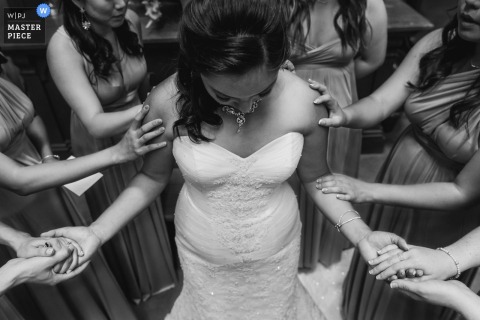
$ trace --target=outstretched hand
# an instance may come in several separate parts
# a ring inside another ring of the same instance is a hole
[[[357,203],[372,202],[373,197],[370,193],[371,188],[369,187],[369,183],[347,176],[340,174],[330,174],[317,179],[316,182],[316,188],[320,190],[325,194],[337,194],[336,199],[342,200],[349,201],[353,203]]]
[[[121,163],[131,161],[150,152],[166,146],[166,142],[146,144],[151,140],[159,136],[164,133],[165,129],[164,127],[158,127],[163,123],[161,119],[156,119],[142,125],[143,121],[149,110],[149,105],[144,105],[136,115],[130,127],[120,142],[115,147],[115,152],[118,158],[118,162]]]
[[[329,113],[329,118],[324,118],[319,120],[319,125],[327,127],[340,127],[345,125],[347,121],[346,115],[335,99],[329,94],[326,86],[319,83],[313,80],[309,79],[308,80],[310,88],[319,92],[320,96],[314,100],[314,104],[318,105],[322,104],[326,107]]]
[[[366,262],[370,261],[378,257],[379,252],[391,250],[397,248],[399,248],[405,251],[410,250],[405,240],[395,234],[389,232],[377,231],[373,231],[366,235],[363,239],[359,241],[358,246],[360,253]]]
[[[82,254],[79,258],[78,264],[82,265],[87,262],[96,251],[102,244],[98,236],[94,233],[90,227],[65,227],[45,232],[40,236],[47,237],[64,237],[75,240],[82,248]]]
[[[423,247],[413,246],[406,252],[401,252],[393,250],[382,254],[378,257],[370,261],[369,264],[376,267],[371,269],[370,273],[378,278],[378,280],[394,280],[398,278],[410,277],[421,277],[423,280],[438,279],[444,280],[456,274],[456,267],[451,258],[446,254],[439,250],[435,250]]]

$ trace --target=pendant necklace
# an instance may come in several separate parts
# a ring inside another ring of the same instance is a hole
[[[239,133],[242,126],[245,124],[246,120],[245,115],[254,112],[258,106],[258,103],[263,99],[258,99],[253,101],[252,105],[248,112],[243,112],[236,109],[230,106],[223,106],[221,110],[232,115],[236,117],[236,121],[238,126],[236,133]]]

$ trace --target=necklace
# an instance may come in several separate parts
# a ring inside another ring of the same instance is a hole
[[[475,69],[480,69],[480,65],[478,65],[474,64],[472,60],[470,60],[470,66]]]
[[[263,99],[258,99],[253,101],[252,105],[248,112],[245,112],[245,113],[234,108],[229,106],[223,106],[221,110],[232,115],[236,117],[236,121],[238,126],[236,133],[239,133],[241,128],[245,123],[246,121],[245,115],[254,112],[258,106],[258,103]]]

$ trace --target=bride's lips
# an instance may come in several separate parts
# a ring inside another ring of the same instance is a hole
[[[463,24],[471,24],[480,25],[477,21],[476,21],[470,16],[467,14],[464,13],[460,14],[460,22]]]

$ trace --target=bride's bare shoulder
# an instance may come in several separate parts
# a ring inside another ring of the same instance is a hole
[[[152,89],[144,103],[144,105],[148,105],[150,109],[144,122],[147,122],[158,118],[162,119],[167,135],[172,128],[173,124],[178,118],[177,106],[178,94],[178,90],[176,86],[176,74],[173,74]]]

